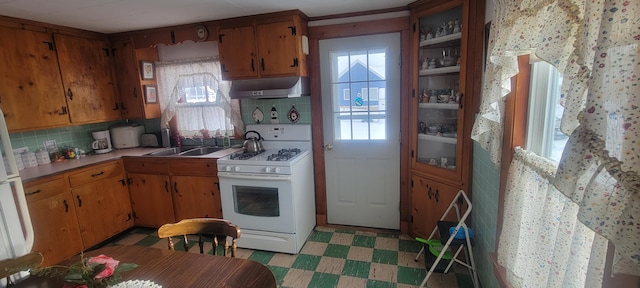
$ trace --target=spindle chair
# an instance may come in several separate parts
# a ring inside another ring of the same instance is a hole
[[[188,236],[193,235],[197,235],[200,254],[205,254],[204,249],[204,242],[211,239],[212,247],[212,254],[217,256],[219,244],[223,246],[223,256],[228,256],[229,247],[228,238],[232,238],[231,245],[231,257],[235,257],[236,253],[236,241],[240,236],[241,232],[239,227],[224,219],[208,218],[195,218],[193,219],[185,219],[176,223],[164,224],[158,230],[158,236],[161,238],[167,238],[169,250],[175,250],[173,239],[174,236],[182,236],[185,251],[189,251],[189,244]],[[220,239],[224,243],[219,243]]]

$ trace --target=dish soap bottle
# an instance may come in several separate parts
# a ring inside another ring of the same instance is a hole
[[[229,138],[228,132],[225,132],[223,139],[223,147],[225,148],[229,148],[231,145],[230,140],[230,136]]]

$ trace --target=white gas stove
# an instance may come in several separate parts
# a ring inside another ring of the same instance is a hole
[[[262,143],[265,150],[258,153],[237,153],[218,159],[217,163],[223,212],[223,217],[241,228],[242,234],[236,243],[239,247],[295,254],[299,252],[307,238],[315,226],[315,202],[313,164],[311,149],[311,125],[295,124],[261,124],[259,125],[247,125],[247,131],[256,131],[263,139]]]

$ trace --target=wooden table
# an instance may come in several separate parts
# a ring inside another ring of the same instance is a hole
[[[85,258],[103,254],[125,263],[135,263],[140,265],[136,268],[122,273],[123,280],[150,280],[164,288],[177,287],[247,287],[272,288],[277,287],[274,275],[268,268],[257,262],[250,260],[219,256],[198,254],[137,246],[111,246],[97,249],[85,253]],[[16,287],[22,287],[61,288],[63,283],[60,279],[39,277],[32,276],[27,280],[20,283]],[[78,261],[80,257],[75,257],[71,263]]]

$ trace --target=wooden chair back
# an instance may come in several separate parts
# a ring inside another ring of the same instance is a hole
[[[19,257],[1,260],[0,261],[0,279],[6,278],[7,284],[11,283],[10,276],[23,271],[28,271],[35,268],[40,268],[42,263],[44,259],[42,254],[39,252],[32,252],[25,255]]]
[[[222,244],[223,250],[223,256],[228,256],[229,246],[231,246],[231,257],[235,257],[236,253],[236,241],[240,236],[241,232],[239,227],[224,219],[206,218],[195,218],[193,219],[185,219],[173,224],[163,224],[158,230],[158,236],[161,238],[168,238],[168,250],[174,250],[174,243],[172,237],[177,236],[182,236],[185,251],[189,250],[188,240],[187,236],[192,235],[197,235],[199,248],[201,254],[205,254],[204,249],[204,242],[210,239],[213,247],[212,254],[217,255],[218,246]],[[227,242],[229,237],[232,238],[231,245]],[[218,242],[222,239],[222,243]]]

